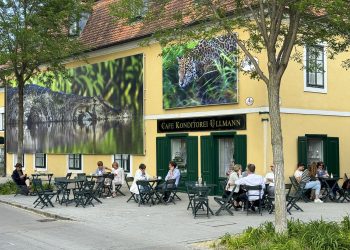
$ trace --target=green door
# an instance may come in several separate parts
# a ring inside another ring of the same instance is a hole
[[[308,163],[307,154],[307,137],[305,136],[301,136],[299,137],[298,138],[298,163],[302,163],[305,164],[306,167]]]
[[[239,164],[241,165],[243,170],[245,170],[247,165],[247,136],[245,135],[235,135],[234,138],[234,158],[235,164]]]
[[[170,139],[166,137],[157,137],[156,140],[156,160],[157,172],[157,176],[162,176],[163,179],[166,175],[167,175],[169,162],[171,158]]]
[[[209,184],[216,184],[214,169],[215,170],[214,166],[215,168],[216,165],[214,159],[215,155],[214,150],[214,138],[211,136],[201,136],[201,174],[202,180],[207,182]]]
[[[187,138],[186,136],[187,158],[187,176],[181,177],[180,190],[185,190],[185,181],[196,181],[198,178],[198,137],[196,136],[188,136]]]
[[[325,163],[329,174],[333,173],[332,174],[339,177],[339,138],[333,137],[327,137],[325,141],[326,147],[325,146],[326,151],[325,156]]]

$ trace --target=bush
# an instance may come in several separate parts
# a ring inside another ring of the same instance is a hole
[[[2,195],[15,194],[17,189],[17,188],[16,184],[12,181],[8,180],[6,183],[0,184],[0,195]]]
[[[307,222],[303,222],[299,220],[292,220],[288,222],[288,233],[283,235],[275,233],[275,229],[272,222],[267,222],[256,228],[250,227],[243,232],[243,234],[230,236],[232,235],[227,234],[220,239],[217,244],[213,246],[214,248],[235,249],[242,249],[246,250],[253,249],[267,250],[272,249],[283,249],[287,250],[308,249],[313,250],[322,249],[350,249],[350,217],[346,215],[340,223],[332,222],[327,222],[323,220],[319,220]]]

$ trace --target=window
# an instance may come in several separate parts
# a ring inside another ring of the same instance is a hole
[[[90,16],[90,14],[88,13],[83,13],[80,18],[80,19],[74,22],[73,23],[69,29],[69,35],[72,36],[76,36],[80,35],[86,25],[87,22]]]
[[[115,154],[114,157],[114,161],[119,163],[119,167],[123,168],[124,172],[130,172],[130,155],[128,154]]]
[[[314,162],[324,161],[324,152],[323,148],[324,148],[323,144],[323,140],[320,138],[308,138],[307,141],[308,148],[307,155],[307,163],[308,165]]]
[[[14,168],[15,164],[19,163],[17,161],[17,154],[13,154],[13,168]],[[23,168],[24,170],[26,166],[25,163],[26,165],[25,156],[23,153],[22,159],[23,163],[22,166],[23,164]]]
[[[5,118],[4,113],[0,113],[0,131],[3,131],[4,129],[4,124]]]
[[[325,46],[321,45],[311,46],[306,47],[305,52],[305,91],[316,92],[327,93],[327,82],[326,59],[326,55]]]
[[[35,168],[41,168],[46,169],[46,154],[42,153],[36,153],[35,156]]]
[[[69,170],[81,170],[82,168],[82,158],[81,154],[69,154],[69,161],[68,166]]]
[[[171,159],[175,162],[176,162],[178,169],[180,170],[181,176],[187,176],[187,160],[186,139],[171,139]]]
[[[233,161],[234,149],[234,143],[232,138],[219,138],[218,141],[218,148],[219,168],[219,177],[226,177],[226,173],[228,170],[230,165]]]

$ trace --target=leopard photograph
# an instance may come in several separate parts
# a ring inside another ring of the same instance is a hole
[[[190,42],[184,45],[173,46],[163,49],[163,105],[165,109],[209,105],[237,103],[237,46],[233,37],[228,35],[223,35],[210,39],[206,39]]]

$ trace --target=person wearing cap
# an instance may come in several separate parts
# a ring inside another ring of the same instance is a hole
[[[30,187],[29,183],[29,179],[26,174],[23,173],[22,168],[23,167],[21,163],[17,163],[15,166],[15,170],[13,172],[11,176],[13,180],[20,188],[23,194],[28,195],[29,193],[29,187]]]

